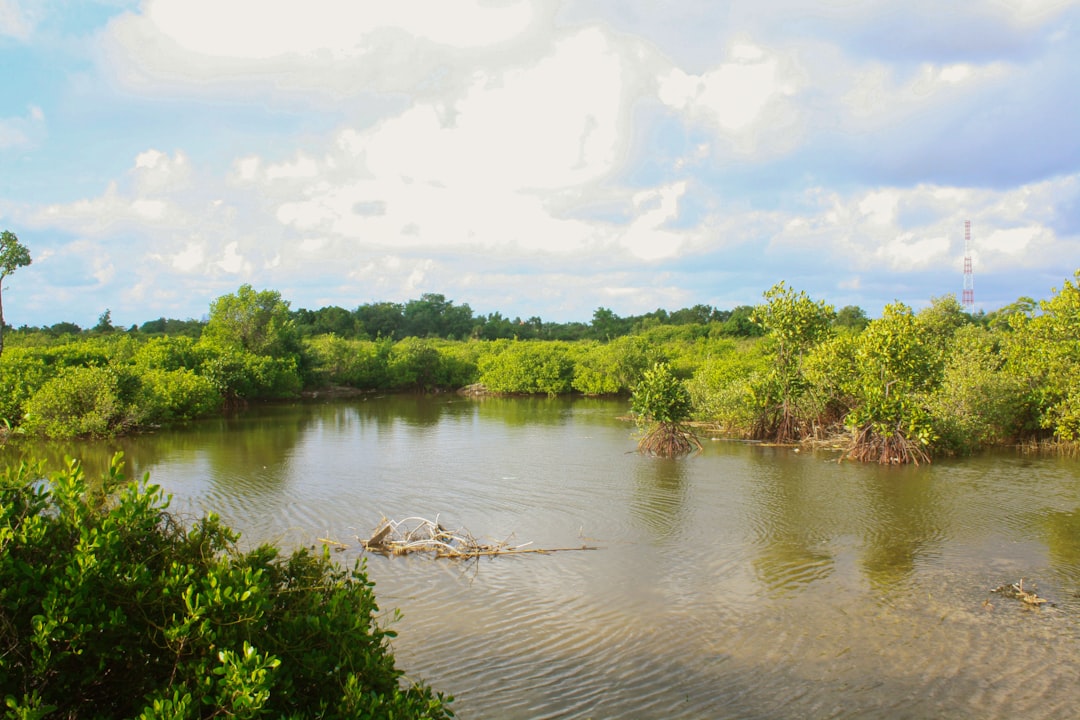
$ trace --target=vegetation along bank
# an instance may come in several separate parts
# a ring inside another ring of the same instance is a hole
[[[1025,298],[990,314],[969,314],[950,294],[917,311],[898,301],[871,320],[857,307],[835,308],[781,282],[766,292],[760,305],[723,311],[703,306],[623,318],[601,307],[589,323],[557,323],[479,315],[434,293],[406,303],[374,303],[354,309],[293,310],[278,292],[244,286],[213,301],[206,321],[159,319],[126,329],[113,327],[108,311],[87,331],[67,322],[44,328],[9,329],[0,360],[0,415],[5,433],[54,437],[101,436],[144,430],[209,415],[252,402],[298,397],[302,392],[345,388],[353,391],[438,392],[482,384],[488,392],[514,394],[630,395],[647,370],[664,362],[690,396],[690,417],[730,436],[788,443],[830,440],[845,445],[847,458],[880,462],[916,462],[999,444],[1053,442],[1069,446],[1080,438],[1080,271],[1042,301]]]

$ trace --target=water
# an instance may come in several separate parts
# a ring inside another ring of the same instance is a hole
[[[337,557],[350,564],[381,517],[426,516],[484,539],[551,548],[598,546],[598,550],[496,558],[464,563],[420,557],[366,559],[383,610],[402,609],[394,652],[407,673],[453,695],[459,718],[1044,718],[1069,716],[1080,703],[1076,674],[1080,642],[1080,462],[1029,458],[1006,452],[912,469],[835,463],[836,456],[710,440],[700,455],[670,461],[639,456],[620,401],[391,397],[271,407],[177,431],[110,442],[37,446],[32,454],[83,457],[89,466],[102,467],[113,450],[123,449],[135,474],[147,473],[174,496],[174,508],[184,513],[218,512],[251,543],[312,544],[325,537],[351,546]],[[988,591],[1021,578],[1056,605],[1036,610]],[[31,451],[8,445],[4,460]]]

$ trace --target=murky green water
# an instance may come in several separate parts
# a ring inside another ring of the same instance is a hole
[[[74,454],[100,468],[114,449],[124,449],[133,468],[175,494],[174,508],[190,513],[213,509],[253,540],[311,544],[322,536],[355,546],[384,517],[426,516],[485,538],[546,547],[600,546],[602,550],[495,558],[467,564],[421,558],[367,558],[383,608],[403,609],[395,652],[408,673],[456,696],[461,718],[1046,718],[1071,716],[1080,702],[1076,679],[1080,646],[1080,462],[1002,453],[915,469],[836,464],[833,457],[720,441],[707,443],[702,455],[671,461],[638,456],[618,401],[389,398],[276,406],[174,432],[110,442],[38,446],[36,456]],[[1021,578],[1056,605],[1034,610],[988,591]],[[27,450],[8,445],[0,454],[8,460]]]

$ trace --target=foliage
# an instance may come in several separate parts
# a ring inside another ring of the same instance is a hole
[[[45,382],[26,402],[23,425],[29,432],[38,432],[52,438],[80,436],[111,436],[135,425],[134,388],[131,375],[120,371],[113,367],[70,367],[62,370],[59,374]]]
[[[414,337],[407,337],[393,346],[389,358],[387,369],[389,387],[399,390],[429,391],[454,386],[454,369],[449,359],[441,353],[433,341],[424,340]]]
[[[1004,359],[1000,353],[996,336],[984,328],[971,325],[961,328],[955,333],[940,385],[931,395],[929,402],[938,448],[947,452],[967,453],[986,445],[999,444],[1016,439],[1022,434],[1026,417],[1031,413],[1024,396],[1024,386],[1019,378],[1003,370]]]
[[[202,334],[202,340],[209,344],[229,349],[241,349],[256,355],[281,357],[299,351],[298,336],[289,309],[289,303],[283,300],[279,292],[270,290],[256,291],[246,283],[234,294],[224,295],[211,302],[209,320]]]
[[[333,335],[323,335],[304,341],[305,366],[308,374],[304,385],[317,388],[339,385],[369,389],[384,389],[389,387],[388,364],[393,342],[387,338],[374,341],[350,340]]]
[[[546,394],[551,396],[568,393],[572,387],[574,368],[568,344],[561,342],[514,341],[493,346],[494,351],[481,357],[478,362],[479,381],[493,392],[515,394]]]
[[[631,399],[631,409],[640,427],[647,429],[638,444],[639,451],[667,457],[684,454],[701,445],[685,425],[692,412],[690,395],[682,381],[673,374],[669,365],[665,363],[655,363],[652,368],[645,371],[633,391]]]
[[[835,318],[834,325],[839,328],[847,328],[856,332],[862,331],[870,321],[864,309],[858,306],[848,305],[838,310]]]
[[[924,343],[934,352],[936,364],[943,366],[952,348],[954,336],[961,328],[973,324],[973,320],[953,294],[931,299],[931,304],[917,313],[916,317]]]
[[[751,385],[753,401],[757,412],[753,434],[757,438],[788,442],[801,440],[809,431],[814,419],[804,406],[803,398],[810,386],[805,376],[803,365],[805,356],[819,343],[829,337],[835,317],[833,307],[820,301],[814,303],[804,291],[797,292],[780,282],[763,295],[767,302],[755,308],[752,320],[765,332],[773,360],[771,370],[757,377]]]
[[[586,395],[607,395],[629,392],[640,376],[650,365],[658,351],[643,338],[626,336],[604,344],[592,342],[582,347],[576,357],[572,385],[573,389]]]
[[[690,418],[692,410],[690,396],[682,380],[675,376],[667,363],[655,363],[652,368],[645,371],[633,391],[631,399],[631,410],[640,423],[683,423]]]
[[[140,375],[136,401],[139,415],[138,420],[141,425],[167,423],[210,415],[220,409],[223,403],[223,397],[209,379],[185,368],[170,370],[153,368],[146,371]]]
[[[910,308],[900,302],[885,306],[882,317],[871,322],[860,336],[855,358],[858,375],[854,389],[857,405],[848,416],[847,423],[854,431],[853,441],[847,455],[856,459],[883,463],[924,462],[929,460],[928,449],[936,438],[930,414],[926,407],[927,394],[938,383],[937,360],[934,350],[923,340],[915,317]]]
[[[291,354],[281,357],[258,355],[236,348],[223,348],[205,344],[200,341],[199,348],[204,355],[198,372],[209,380],[222,397],[227,405],[233,406],[244,401],[294,397],[302,387],[301,373],[298,357]]]
[[[6,353],[0,366],[0,421],[10,426],[19,424],[24,414],[26,401],[56,372],[54,368],[50,367],[41,353],[29,351],[23,348],[13,348]]]
[[[89,482],[75,460],[41,483],[41,468],[24,464],[0,473],[0,690],[11,717],[81,717],[197,718],[201,717],[440,718],[451,715],[444,699],[425,686],[404,684],[387,642],[394,634],[378,625],[379,609],[361,563],[348,572],[334,564],[325,550],[320,556],[300,549],[287,558],[265,545],[243,554],[236,549],[237,535],[210,514],[186,530],[167,510],[168,501],[157,486],[125,482],[119,454],[100,483]]]
[[[11,231],[5,230],[0,233],[0,356],[3,351],[3,334],[4,324],[2,298],[3,282],[6,278],[14,273],[16,269],[30,265],[32,260],[28,249],[20,243],[17,236]]]
[[[1040,301],[1041,314],[1032,317],[1022,311],[1011,314],[1010,325],[1014,330],[1008,339],[1005,350],[1008,371],[1017,377],[1026,387],[1026,400],[1032,411],[1031,424],[1051,432],[1059,440],[1071,441],[1080,440],[1080,269],[1075,274],[1075,282],[1066,280],[1060,290],[1054,290],[1052,299]]]

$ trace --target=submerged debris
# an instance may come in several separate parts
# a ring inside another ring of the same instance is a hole
[[[1024,590],[1024,581],[1022,577],[1019,582],[1000,586],[990,591],[1006,597],[1019,600],[1031,606],[1038,607],[1044,604],[1048,604],[1053,605],[1047,599],[1039,596],[1033,591]]]
[[[363,549],[388,555],[401,555],[415,553],[429,553],[438,558],[454,558],[458,559],[500,555],[534,553],[542,554],[574,550],[594,550],[599,548],[587,546],[546,549],[530,548],[531,542],[520,545],[512,546],[507,542],[481,543],[469,531],[462,529],[451,531],[442,526],[437,517],[434,521],[419,517],[409,517],[399,521],[390,520],[384,517],[367,540],[358,539]]]

